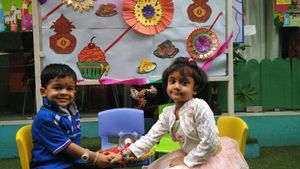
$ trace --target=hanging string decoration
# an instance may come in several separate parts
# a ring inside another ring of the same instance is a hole
[[[126,23],[131,27],[137,31],[144,34],[149,35],[153,35],[162,32],[170,23],[173,17],[174,10],[174,6],[172,0],[138,0],[124,0],[123,3],[123,17]]]
[[[220,43],[217,34],[212,31],[212,29],[214,25],[222,13],[221,11],[209,29],[205,28],[198,28],[193,31],[189,36],[187,40],[187,50],[191,57],[199,60],[204,61],[212,59],[216,54],[218,51]]]

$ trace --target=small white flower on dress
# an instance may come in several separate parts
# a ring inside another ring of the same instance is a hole
[[[194,110],[191,108],[190,107],[187,111],[187,116],[192,117],[194,114]]]

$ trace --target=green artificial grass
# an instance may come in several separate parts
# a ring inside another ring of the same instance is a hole
[[[269,148],[263,147],[261,149],[261,155],[259,158],[255,159],[248,159],[247,161],[250,169],[300,169],[300,160],[299,162],[300,154],[300,146],[295,146],[291,147],[267,147]]]
[[[299,160],[300,156],[300,146],[295,146],[291,147],[262,147],[261,150],[261,155],[259,158],[255,159],[247,159],[248,164],[250,169],[300,169],[300,164]],[[19,158],[6,158],[4,159],[0,159],[0,163],[1,169],[21,169],[20,165]],[[83,138],[82,142],[82,146],[94,151],[99,149],[100,143],[100,139],[98,138]],[[139,169],[142,167],[133,167],[131,168],[127,168],[130,169]]]

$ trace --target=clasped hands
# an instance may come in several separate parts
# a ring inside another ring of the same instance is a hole
[[[128,157],[133,155],[133,153],[128,149],[124,150],[124,151],[120,153],[108,152],[102,152],[99,154],[99,158],[97,162],[97,163],[103,165],[101,166],[105,165],[105,167],[109,166],[113,164],[120,163],[125,161],[126,163],[126,158],[123,157],[127,156]]]

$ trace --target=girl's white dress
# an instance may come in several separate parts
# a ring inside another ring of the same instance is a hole
[[[184,104],[179,110],[179,120],[176,121],[175,113],[175,105],[166,107],[161,114],[158,121],[153,126],[147,134],[143,136],[128,148],[133,152],[135,156],[139,157],[142,155],[155,145],[166,132],[170,132],[173,140],[178,141],[181,147],[179,150],[169,153],[155,161],[147,167],[150,169],[164,169],[168,168],[177,169],[186,169],[190,168],[195,169],[249,169],[247,163],[239,150],[236,142],[232,139],[225,137],[219,138],[217,126],[216,126],[213,114],[207,103],[203,99],[193,98]],[[170,167],[170,161],[176,157],[182,157],[184,164]]]

